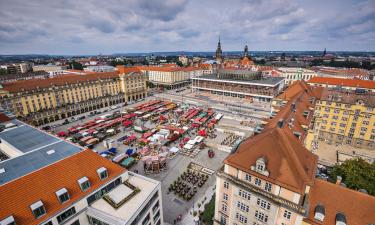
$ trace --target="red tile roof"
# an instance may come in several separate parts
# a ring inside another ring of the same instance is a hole
[[[6,122],[11,120],[9,117],[2,113],[0,113],[0,123]]]
[[[349,87],[355,87],[362,88],[375,89],[375,81],[364,80],[354,79],[333,78],[323,77],[312,77],[308,82],[308,83],[317,84],[339,85]]]
[[[117,69],[120,74],[124,74],[125,72],[125,74],[133,72],[141,72],[141,70],[137,67],[130,67],[120,66],[115,67],[117,68]]]
[[[3,90],[8,91],[12,93],[16,93],[24,90],[26,91],[36,89],[37,87],[42,88],[47,88],[53,86],[53,85],[58,86],[62,86],[68,84],[79,83],[98,80],[101,79],[108,79],[115,78],[119,76],[119,72],[94,73],[82,75],[74,74],[57,77],[46,79],[40,79],[22,80],[10,83],[3,84]]]
[[[346,188],[339,185],[327,182],[319,179],[315,179],[314,184],[309,193],[309,203],[310,205],[309,216],[304,220],[315,225],[327,225],[336,224],[335,220],[336,214],[340,212],[344,214],[348,225],[356,225],[375,224],[375,197],[370,195]],[[325,217],[322,223],[314,219],[315,211],[315,207],[319,204],[325,207]]]
[[[87,195],[99,187],[126,171],[127,170],[113,163],[90,150],[85,150],[81,152],[64,159],[6,184],[0,186],[0,220],[12,215],[15,219],[18,225],[32,225],[40,223],[64,209],[68,207],[78,200]],[[36,220],[30,208],[30,205],[40,200],[44,203],[47,214]],[[60,204],[55,193],[62,188],[66,188],[70,196],[70,200],[66,203]],[[84,192],[80,190],[77,180],[85,176],[88,178],[91,184],[90,188]],[[108,178],[102,181],[99,178],[96,170],[101,167],[105,167],[108,172]]]
[[[187,72],[189,71],[200,70],[200,68],[194,67],[168,67],[150,66],[139,66],[137,67],[141,70],[155,71],[166,72],[172,72],[183,71]]]
[[[304,193],[305,185],[312,185],[316,167],[317,157],[306,149],[303,146],[292,133],[288,128],[275,128],[264,130],[262,133],[243,141],[236,152],[225,159],[224,163],[228,164],[243,171],[257,176],[295,192],[300,193]],[[261,157],[264,157],[267,161],[267,170],[270,172],[268,177],[258,174],[250,169],[252,165],[255,165],[256,160]]]

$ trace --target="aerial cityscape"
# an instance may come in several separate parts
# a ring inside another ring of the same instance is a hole
[[[0,0],[0,187],[0,225],[375,225],[375,2],[371,0],[296,1],[292,0],[206,0],[110,0],[106,1],[56,0]]]

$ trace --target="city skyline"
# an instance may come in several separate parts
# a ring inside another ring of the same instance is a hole
[[[88,2],[78,1],[30,1],[26,2],[2,0],[0,6],[8,10],[0,12],[2,19],[0,23],[0,54],[99,54],[178,51],[214,51],[219,35],[221,36],[223,51],[241,51],[246,43],[249,47],[249,51],[299,51],[308,50],[321,51],[325,48],[330,51],[375,51],[375,5],[373,1],[302,1],[276,0],[271,1],[253,0],[237,0],[233,2],[219,1],[197,1],[179,0],[157,1],[119,1],[115,0],[108,2],[92,1]]]

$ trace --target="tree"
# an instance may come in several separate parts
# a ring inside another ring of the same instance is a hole
[[[69,63],[69,67],[70,69],[79,70],[83,70],[83,67],[81,63],[74,61],[73,61]]]
[[[0,68],[0,75],[2,75],[7,74],[7,70],[4,68]]]
[[[340,165],[335,165],[329,175],[330,181],[336,182],[337,176],[342,176],[342,182],[346,184],[347,187],[356,190],[363,189],[367,190],[370,195],[375,195],[375,162],[371,164],[362,159],[354,159],[346,161]]]
[[[183,67],[183,63],[181,61],[177,61],[176,64],[177,66],[182,67]]]

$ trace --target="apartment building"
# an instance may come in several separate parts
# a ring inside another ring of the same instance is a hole
[[[34,72],[40,71],[44,71],[48,73],[52,77],[58,75],[64,74],[67,67],[65,66],[56,65],[52,65],[48,64],[49,65],[34,65],[32,68]]]
[[[96,73],[81,75],[76,74],[46,79],[36,79],[19,81],[3,84],[0,90],[0,104],[4,109],[12,112],[18,117],[30,122],[35,125],[39,125],[66,118],[90,111],[95,110],[112,105],[145,98],[147,95],[147,85],[146,87],[147,76],[143,74],[136,68],[128,68],[124,67],[115,72],[101,73]]]
[[[163,216],[160,183],[150,179],[128,171],[124,168],[102,157],[90,150],[84,150],[26,175],[1,185],[0,190],[0,225],[7,225],[15,224],[20,225],[34,225],[38,224],[49,225],[65,224],[70,225],[163,225]]]
[[[313,127],[309,133],[309,137],[306,141],[306,144],[309,149],[313,149],[315,141],[320,140],[325,141],[330,144],[339,145],[350,145],[357,148],[371,149],[375,149],[375,93],[371,92],[366,94],[360,94],[353,91],[343,91],[324,89],[320,99],[316,102]]]
[[[148,76],[149,81],[157,85],[163,86],[170,89],[173,89],[185,86],[190,83],[190,79],[196,77],[203,75],[203,69],[196,67],[168,67],[148,66],[141,66],[143,67],[138,67],[142,72]]]
[[[325,77],[315,77],[309,80],[308,79],[308,83],[313,86],[317,86],[336,89],[342,89],[352,91],[356,91],[360,93],[373,92],[375,92],[375,81],[370,80],[350,79],[339,78]]]
[[[315,178],[318,157],[306,149],[303,144],[308,132],[308,128],[313,118],[313,110],[316,103],[316,97],[320,95],[321,88],[311,88],[303,82],[296,82],[279,96],[280,101],[275,102],[280,104],[273,106],[278,108],[277,114],[265,124],[260,133],[241,142],[224,161],[224,166],[217,174],[214,225],[264,225],[268,224],[289,225],[328,225],[371,224],[375,220],[375,216],[372,212],[375,205],[375,197],[363,193],[348,189],[343,186]]]
[[[318,75],[317,74],[315,71],[307,69],[302,68],[290,67],[281,67],[277,69],[281,74],[279,75],[285,78],[285,81],[288,86],[289,85],[298,80],[302,80],[306,81]]]
[[[32,64],[30,63],[19,63],[17,64],[13,64],[1,65],[0,68],[6,70],[7,74],[17,74],[26,73],[32,70]]]

